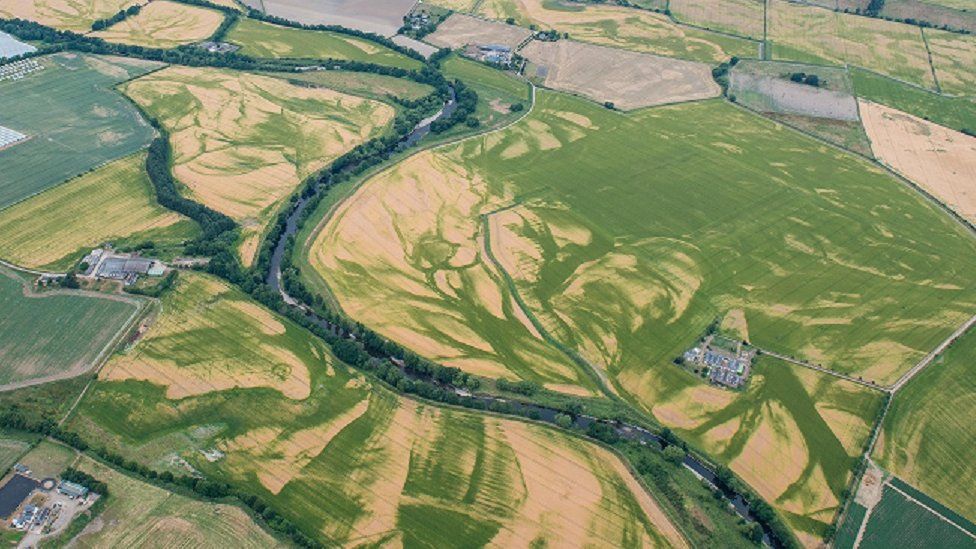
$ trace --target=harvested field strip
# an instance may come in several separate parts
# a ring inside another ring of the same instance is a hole
[[[732,56],[755,57],[759,48],[756,42],[675,24],[667,16],[648,11],[602,4],[579,4],[567,9],[556,3],[540,0],[485,0],[479,7],[479,15],[503,21],[511,17],[521,26],[533,24],[545,29],[555,29],[577,40],[634,51],[709,63],[724,61]]]
[[[313,367],[330,364],[332,359],[322,343],[307,341],[304,332],[292,323],[263,309],[238,290],[215,278],[198,274],[182,273],[175,289],[164,297],[162,312],[135,347],[112,358],[100,373],[100,378],[112,380],[141,379],[165,386],[167,398],[176,399],[234,388],[269,387],[292,399],[306,399],[311,392],[310,371]]]
[[[886,417],[881,438],[876,446],[873,457],[880,465],[958,512],[971,521],[976,521],[976,504],[971,496],[972,488],[976,483],[976,473],[971,468],[968,451],[976,442],[976,430],[969,419],[976,413],[976,407],[971,396],[976,390],[976,385],[971,374],[971,368],[976,356],[976,333],[970,331],[901,389],[894,397]]]
[[[927,52],[918,27],[871,18],[831,11],[826,9],[779,0],[770,0],[769,36],[773,44],[773,58],[806,62],[857,65],[928,88],[935,88]]]
[[[364,39],[334,32],[305,30],[279,26],[251,19],[242,19],[228,32],[227,41],[242,46],[242,54],[267,58],[300,58],[333,59],[366,62],[407,69],[420,69],[420,62],[386,47]]]
[[[143,4],[144,0],[9,0],[0,5],[0,18],[18,18],[33,21],[59,29],[82,33],[90,31],[92,23],[96,20],[110,17],[119,11],[136,4]]]
[[[133,153],[148,144],[153,134],[152,128],[144,121],[135,108],[111,87],[118,82],[137,76],[161,65],[140,60],[61,53],[40,58],[40,62],[45,68],[21,80],[0,82],[0,104],[4,105],[2,124],[28,136],[29,140],[0,151],[0,163],[3,167],[3,185],[0,189],[0,210],[10,205],[110,161]]]
[[[706,64],[666,58],[567,40],[555,42],[532,42],[520,53],[531,62],[546,68],[545,85],[551,88],[581,94],[600,103],[610,102],[617,108],[627,110],[663,104],[716,97],[722,92],[711,76],[711,68]]]
[[[167,0],[155,0],[145,5],[137,15],[128,17],[122,21],[104,30],[92,33],[92,36],[116,43],[166,49],[201,41],[211,36],[223,20],[224,16],[221,12]]]
[[[675,19],[709,29],[723,31],[758,40],[763,40],[764,18],[763,0],[670,0],[668,7]]]
[[[876,156],[881,161],[917,184],[970,222],[976,223],[976,138],[943,127],[902,112],[872,103],[862,101],[860,105],[861,116]]]
[[[913,86],[867,71],[854,68],[851,72],[856,94],[861,98],[885,105],[959,131],[968,130],[976,133],[976,101],[967,98],[949,97]]]
[[[78,260],[85,250],[105,242],[120,244],[119,239],[151,240],[159,246],[193,237],[196,233],[195,226],[191,221],[158,205],[155,200],[150,182],[144,170],[145,154],[140,153],[113,162],[0,212],[0,258],[25,267],[65,270]]]
[[[243,225],[243,240],[239,249],[244,265],[250,265],[266,227],[285,198],[289,196],[305,178],[364,141],[386,130],[396,111],[389,105],[321,88],[296,86],[278,78],[216,69],[171,67],[126,84],[124,91],[161,123],[170,133],[174,155],[174,174],[194,199],[234,218]]]
[[[288,80],[304,82],[329,88],[343,93],[350,94],[377,100],[389,100],[389,96],[409,100],[421,99],[434,91],[433,87],[410,80],[377,74],[358,72],[329,70],[327,71],[311,71],[299,73],[264,73],[270,76],[274,76]]]
[[[97,524],[93,523],[72,540],[72,546],[84,548],[105,547],[134,547],[148,545],[164,547],[232,547],[244,549],[286,546],[267,533],[243,510],[235,506],[191,499],[135,479],[84,456],[77,465],[78,469],[107,484],[110,494],[106,507],[99,516]]]
[[[470,45],[481,45],[498,44],[506,46],[513,50],[533,34],[531,30],[524,28],[499,22],[489,21],[480,18],[459,14],[453,14],[438,26],[437,30],[424,39],[435,46],[457,49]]]
[[[0,267],[0,343],[0,353],[5,367],[0,372],[0,384],[5,385],[66,378],[82,374],[92,367],[141,308],[141,302],[133,298],[56,290],[38,294],[33,292],[26,281],[4,267]]]

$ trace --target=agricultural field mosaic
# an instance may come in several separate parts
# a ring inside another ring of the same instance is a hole
[[[652,12],[602,4],[586,4],[551,2],[540,0],[484,0],[478,9],[478,14],[502,21],[512,19],[521,26],[535,25],[544,29],[554,29],[577,40],[629,50],[717,64],[733,56],[754,57],[758,54],[758,42],[675,24],[665,15]]]
[[[92,248],[106,242],[118,245],[150,241],[160,248],[192,238],[198,233],[193,222],[158,205],[144,169],[145,153],[137,153],[128,157],[112,162],[6,209],[0,211],[0,258],[24,267],[66,270],[71,267]]]
[[[43,69],[18,80],[0,81],[0,101],[3,105],[3,125],[29,136],[28,140],[0,150],[0,162],[3,166],[4,178],[0,191],[0,209],[8,206],[112,160],[131,154],[148,145],[153,136],[153,130],[134,107],[112,87],[116,84],[160,67],[157,63],[140,60],[66,53],[61,53],[40,58]]]
[[[976,474],[967,461],[968,450],[976,441],[976,431],[968,419],[974,412],[972,395],[976,388],[971,372],[976,355],[976,333],[971,332],[959,340],[931,365],[896,394],[884,422],[881,438],[874,451],[874,458],[880,465],[960,513],[971,521],[976,522],[976,504],[971,496],[971,488],[976,482]]]
[[[493,541],[502,545],[535,538],[556,544],[571,540],[618,545],[683,545],[680,534],[616,456],[599,447],[540,426],[436,408],[401,399],[378,388],[337,360],[307,333],[227,289],[213,279],[199,276],[181,280],[173,295],[164,298],[162,316],[133,349],[107,365],[102,376],[71,421],[72,427],[143,463],[176,472],[201,471],[211,478],[242,486],[273,503],[285,515],[324,542],[361,543],[401,540],[405,544],[457,541],[477,545]],[[299,356],[318,356],[278,381],[260,383],[240,348],[256,350],[273,339]],[[152,358],[151,378],[128,365]],[[181,333],[179,323],[193,313],[205,315]],[[205,336],[209,346],[205,361],[199,354],[199,338]],[[269,335],[280,325],[286,333]],[[287,390],[301,384],[302,391]]]
[[[251,265],[264,230],[282,203],[304,179],[360,143],[385,131],[394,116],[394,108],[386,104],[318,87],[296,86],[282,79],[242,72],[173,66],[128,83],[123,88],[126,93],[169,131],[174,153],[174,174],[193,198],[242,223],[243,235],[239,250],[244,265]]]

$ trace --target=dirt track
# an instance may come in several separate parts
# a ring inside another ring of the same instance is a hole
[[[611,101],[618,108],[626,110],[718,96],[721,90],[711,77],[709,65],[702,63],[673,59],[566,40],[555,42],[531,42],[520,52],[531,62],[546,68],[545,85],[555,89],[581,94],[599,102]]]

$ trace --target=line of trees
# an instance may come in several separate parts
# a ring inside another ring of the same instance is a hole
[[[91,27],[92,31],[100,31],[122,21],[131,16],[137,15],[141,10],[141,6],[137,4],[123,10],[119,10],[116,14],[109,18],[95,20]]]

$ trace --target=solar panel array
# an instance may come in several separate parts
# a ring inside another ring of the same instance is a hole
[[[2,126],[0,126],[0,149],[4,148],[27,138],[27,136],[19,132]]]

